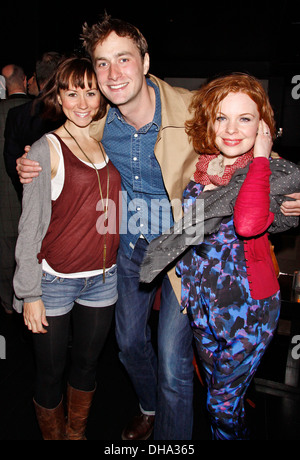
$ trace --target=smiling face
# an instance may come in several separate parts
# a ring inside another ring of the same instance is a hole
[[[139,50],[135,43],[130,38],[118,36],[115,32],[111,32],[105,40],[97,45],[94,51],[93,59],[98,82],[100,89],[109,101],[118,106],[124,108],[124,106],[137,102],[145,84],[145,76],[149,69],[149,56],[147,53],[143,59]]]
[[[233,164],[237,157],[249,151],[254,145],[256,138],[260,117],[256,103],[245,93],[239,92],[237,93],[229,93],[221,102],[217,112],[216,120],[214,124],[214,128],[216,136],[215,143],[217,147],[222,153],[224,157],[224,164]]]
[[[97,86],[96,78],[95,77],[91,88],[89,85],[85,75],[85,83],[84,88],[76,87],[70,83],[68,89],[59,89],[58,101],[61,106],[64,113],[69,121],[80,127],[87,127],[98,113],[100,104],[100,92]]]

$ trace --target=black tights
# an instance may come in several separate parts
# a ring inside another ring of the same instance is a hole
[[[97,308],[82,306],[75,303],[72,311],[65,315],[56,317],[46,317],[49,325],[47,334],[33,334],[33,338],[36,360],[37,373],[34,399],[40,405],[49,409],[54,408],[60,403],[63,392],[63,377],[66,366],[69,338],[69,331],[72,323],[72,338],[71,363],[68,381],[73,388],[84,391],[92,391],[95,387],[95,379],[97,368],[97,361],[106,339],[112,322],[114,307]]]

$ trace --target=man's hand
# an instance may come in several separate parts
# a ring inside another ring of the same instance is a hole
[[[284,201],[281,207],[281,212],[286,216],[299,216],[300,214],[300,193],[293,193],[295,194],[287,195],[287,196],[292,198],[297,201]]]
[[[28,159],[27,158],[27,154],[30,150],[30,146],[26,146],[24,150],[25,152],[22,157],[18,158],[17,160],[17,164],[16,169],[18,173],[20,181],[22,184],[26,184],[32,182],[32,178],[37,177],[42,169],[39,164],[38,162]]]

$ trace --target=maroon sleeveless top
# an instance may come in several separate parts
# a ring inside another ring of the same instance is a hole
[[[103,206],[100,194],[97,176],[95,169],[85,164],[75,156],[60,138],[56,136],[61,144],[64,161],[65,177],[63,188],[58,200],[52,201],[52,211],[51,220],[38,257],[40,264],[44,258],[50,266],[57,272],[66,274],[103,269],[103,261],[104,236],[106,232],[106,269],[115,264],[119,242],[119,192],[121,188],[119,173],[110,161],[108,161],[109,179],[108,224],[104,226],[104,219]],[[101,184],[104,205],[106,205],[108,171],[106,166],[98,170]]]

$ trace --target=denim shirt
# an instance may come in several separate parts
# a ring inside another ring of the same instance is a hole
[[[103,134],[102,143],[111,161],[120,173],[122,182],[122,221],[120,231],[120,241],[127,255],[131,257],[133,250],[138,239],[141,235],[149,242],[173,225],[173,220],[171,208],[167,193],[164,185],[160,166],[154,154],[154,149],[161,124],[161,105],[159,88],[147,78],[147,84],[155,89],[156,103],[155,114],[152,121],[138,130],[126,122],[117,107],[113,107],[109,110]]]

